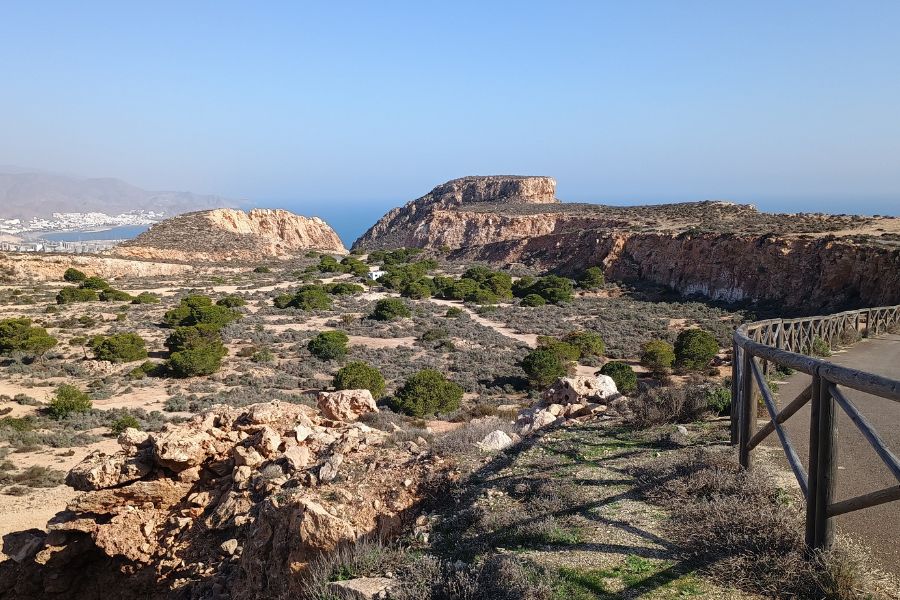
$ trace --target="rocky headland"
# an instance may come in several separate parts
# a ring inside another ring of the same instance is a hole
[[[310,250],[341,254],[348,252],[330,225],[316,217],[309,218],[278,209],[255,209],[248,212],[232,209],[216,209],[184,214],[158,223],[137,237],[116,247],[112,252],[117,256],[143,259],[186,262],[195,261],[219,262],[224,261],[248,261],[295,256]]]
[[[555,180],[544,177],[464,177],[441,185],[422,197],[389,212],[353,244],[363,250],[407,246],[446,252],[450,258],[482,261],[503,265],[518,263],[571,275],[593,265],[602,266],[609,278],[625,281],[646,281],[671,287],[680,293],[701,295],[714,300],[779,302],[786,309],[816,312],[844,307],[900,303],[900,218],[813,214],[773,214],[760,212],[751,206],[718,201],[627,207],[559,202],[555,197]]]

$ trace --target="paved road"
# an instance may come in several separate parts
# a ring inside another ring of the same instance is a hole
[[[846,414],[836,405],[838,415],[838,467],[836,499],[841,500],[898,484],[896,480]],[[836,517],[837,531],[865,542],[882,569],[900,575],[900,501],[898,501]],[[865,340],[842,352],[835,353],[829,360],[836,364],[853,367],[900,380],[900,335],[887,335],[876,339]],[[844,392],[873,425],[890,449],[900,456],[900,403],[842,387]],[[800,456],[808,469],[809,403],[786,422],[787,433]],[[810,376],[798,372],[779,385],[778,398],[782,406],[797,396],[810,382]],[[777,437],[774,433],[766,439],[766,444],[780,446]]]

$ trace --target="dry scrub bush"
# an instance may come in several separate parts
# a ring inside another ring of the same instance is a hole
[[[632,469],[645,498],[670,510],[670,535],[683,549],[685,558],[718,581],[772,598],[848,600],[896,597],[894,584],[879,574],[862,572],[858,551],[839,543],[834,550],[809,560],[805,548],[802,503],[787,501],[784,491],[777,488],[762,468],[742,472],[730,454],[705,450],[695,450],[686,455],[682,454],[642,464]]]

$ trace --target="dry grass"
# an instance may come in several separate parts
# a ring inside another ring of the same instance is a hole
[[[660,505],[671,513],[670,533],[692,561],[717,580],[773,598],[796,598],[840,600],[855,600],[897,597],[898,590],[889,579],[864,569],[864,559],[857,548],[839,542],[833,551],[808,559],[803,538],[804,525],[801,510],[791,496],[776,488],[763,470],[740,471],[730,454],[706,450],[693,450],[689,453],[639,465],[633,470],[647,499]]]

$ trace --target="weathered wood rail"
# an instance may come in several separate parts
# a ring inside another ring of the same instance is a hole
[[[833,540],[832,517],[900,499],[900,460],[886,445],[873,426],[842,391],[841,386],[900,402],[900,381],[837,365],[809,355],[816,345],[848,345],[859,338],[879,335],[900,327],[900,305],[842,312],[831,315],[792,319],[773,319],[746,324],[738,328],[733,336],[731,440],[737,447],[742,468],[751,468],[751,451],[775,431],[806,500],[806,543],[812,550],[829,549]],[[846,413],[898,481],[897,485],[836,502],[837,449],[836,404]],[[779,411],[766,379],[771,365],[778,365],[811,375],[811,384]],[[806,466],[799,458],[782,424],[807,403],[811,404],[809,430],[809,458]],[[771,420],[757,430],[757,404],[754,391],[758,392]]]

